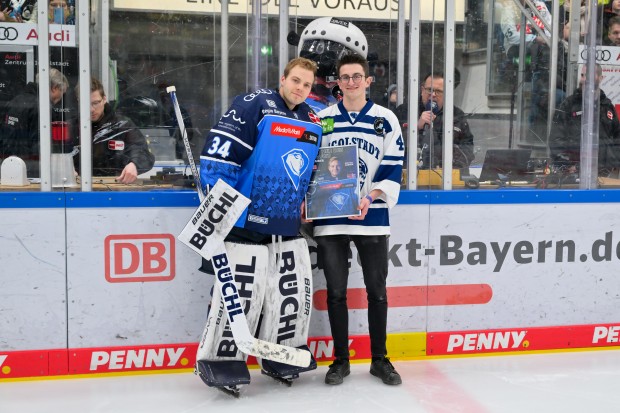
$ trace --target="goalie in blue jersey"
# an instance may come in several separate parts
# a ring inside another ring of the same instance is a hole
[[[249,199],[250,203],[226,238],[225,247],[239,294],[242,300],[249,329],[261,340],[306,350],[312,297],[312,275],[307,242],[299,234],[304,199],[321,142],[322,130],[319,118],[305,102],[315,81],[316,64],[308,58],[294,58],[285,67],[278,90],[264,89],[236,97],[230,107],[208,134],[200,159],[200,177],[204,190],[213,187],[220,178]],[[237,395],[238,385],[249,384],[250,378],[245,361],[247,356],[238,350],[227,322],[223,302],[215,290],[207,322],[197,353],[196,373],[209,385]],[[302,372],[317,368],[313,357],[309,367],[297,367],[265,359],[258,359],[263,373],[288,384]]]

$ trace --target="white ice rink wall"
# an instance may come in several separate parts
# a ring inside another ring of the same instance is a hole
[[[525,351],[618,345],[620,329],[620,191],[574,191],[500,190],[496,191],[404,191],[391,217],[389,293],[389,350],[393,358],[512,351]],[[151,369],[188,368],[193,365],[197,341],[205,324],[212,280],[198,270],[200,258],[175,239],[199,203],[195,192],[161,192],[25,193],[0,193],[0,378]],[[351,251],[349,289],[351,349],[353,358],[368,358],[368,346],[364,288],[355,250]],[[314,274],[314,308],[311,321],[310,346],[318,360],[329,360],[332,348],[325,304],[325,284],[314,249],[311,245]]]

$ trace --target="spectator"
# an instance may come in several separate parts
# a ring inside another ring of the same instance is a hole
[[[15,1],[6,1],[2,1],[0,7],[0,22],[37,23],[37,0]]]
[[[620,16],[616,16],[609,19],[608,26],[607,34],[608,40],[606,43],[609,45],[620,46]]]
[[[422,151],[422,156],[429,159],[421,167],[426,169],[438,167],[442,167],[442,157],[444,102],[444,75],[439,71],[426,76],[421,88],[420,101],[418,108],[418,121],[417,126],[419,133],[419,147]],[[473,147],[474,139],[463,111],[454,105],[453,114],[454,118],[453,129],[453,168],[467,168],[474,159]]]
[[[501,29],[504,36],[504,48],[508,61],[518,57],[521,38],[521,11],[513,5],[511,0],[503,4],[501,16]],[[551,15],[544,2],[539,0],[533,0],[532,2],[536,8],[538,13],[550,27],[552,22]],[[528,23],[525,29],[525,43],[527,49],[534,41],[543,42],[543,40],[537,35],[537,31]],[[532,14],[535,22],[539,28],[544,30],[546,35],[550,38],[551,36],[549,31],[545,29],[545,24]],[[525,0],[520,0],[522,6],[526,5]]]
[[[27,164],[30,176],[39,176],[39,158],[40,150],[39,127],[39,111],[38,76],[35,83],[28,83],[20,94],[7,103],[2,120],[0,142],[0,154],[2,158],[13,155],[22,158]],[[61,102],[69,85],[66,76],[53,67],[50,71],[50,103],[54,106]],[[52,121],[61,120],[52,117]]]
[[[577,166],[580,161],[583,89],[586,75],[586,66],[584,65],[581,72],[580,85],[573,95],[566,98],[556,110],[553,120],[554,124],[549,138],[551,154],[555,162],[568,167],[575,171]],[[610,171],[617,170],[620,166],[620,124],[613,104],[603,91],[598,88],[603,78],[601,65],[596,64],[595,85],[599,93],[593,97],[595,105],[599,105],[599,129],[598,166],[601,174],[609,175]]]
[[[48,17],[49,23],[72,25],[76,24],[75,23],[75,15],[72,9],[69,4],[69,0],[49,0],[49,10]]]
[[[92,125],[93,176],[115,176],[120,183],[127,184],[135,182],[139,174],[149,171],[154,166],[154,156],[150,151],[144,136],[131,120],[117,114],[108,103],[102,84],[99,80],[92,78],[90,92],[90,118]]]
[[[610,21],[612,18],[620,16],[620,0],[612,0],[603,8],[603,36],[609,32],[610,26]],[[608,44],[606,40],[604,44]]]
[[[397,100],[397,85],[395,84],[391,84],[388,88],[386,94],[386,107],[391,110],[395,111],[398,105]]]

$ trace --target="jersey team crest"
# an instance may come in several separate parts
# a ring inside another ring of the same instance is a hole
[[[310,162],[308,155],[302,150],[297,149],[293,149],[281,156],[285,169],[295,188],[298,189],[300,183],[301,177],[307,169]]]
[[[350,197],[348,194],[339,192],[331,196],[330,200],[338,210],[338,211],[342,211],[342,210],[346,204],[347,205]]]

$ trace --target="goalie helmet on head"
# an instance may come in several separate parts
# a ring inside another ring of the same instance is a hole
[[[304,29],[300,37],[299,44],[299,56],[307,58],[316,62],[318,66],[317,77],[324,78],[329,81],[335,81],[337,76],[336,69],[336,64],[341,57],[352,52],[360,55],[366,58],[368,53],[368,44],[364,33],[356,26],[350,22],[335,18],[323,17],[314,20]]]

